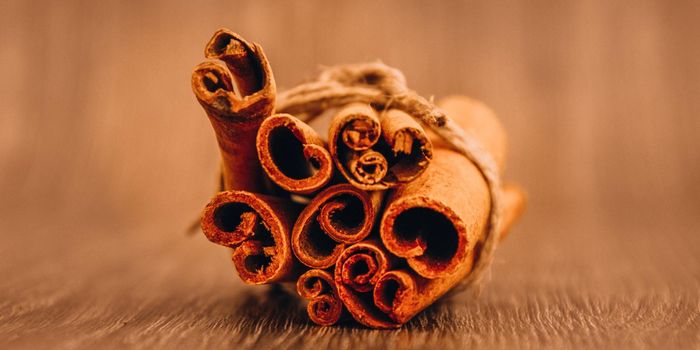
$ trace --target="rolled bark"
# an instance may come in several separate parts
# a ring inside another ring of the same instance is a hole
[[[421,311],[430,305],[457,285],[472,271],[475,256],[478,256],[478,250],[471,250],[463,266],[454,273],[442,278],[428,279],[418,275],[415,271],[408,269],[399,269],[390,271],[382,275],[376,284],[373,294],[373,300],[378,309],[385,313],[396,323],[402,324],[408,321]],[[506,185],[503,190],[503,214],[500,218],[500,228],[497,239],[501,240],[505,237],[514,223],[523,212],[525,203],[522,191],[518,187]]]
[[[312,128],[300,120],[288,114],[277,114],[264,120],[261,125],[257,135],[257,150],[260,163],[270,179],[286,191],[299,194],[310,194],[319,190],[330,182],[333,174],[333,162],[324,142]]]
[[[265,192],[266,181],[258,160],[255,142],[258,129],[263,120],[270,115],[274,109],[276,90],[274,79],[270,66],[262,49],[259,45],[246,42],[242,37],[225,29],[221,29],[215,33],[205,49],[206,58],[220,59],[225,65],[215,60],[203,62],[196,67],[192,76],[192,87],[195,95],[207,114],[214,130],[222,156],[222,173],[224,188],[228,190],[243,190],[255,192]]]
[[[344,250],[338,259],[335,269],[335,281],[339,297],[352,317],[362,324],[374,328],[397,328],[408,321],[449,291],[469,274],[478,251],[471,251],[463,268],[456,273],[443,278],[428,279],[405,267],[376,240],[368,240],[351,246]],[[508,186],[504,187],[504,213],[501,217],[501,223],[498,239],[502,239],[523,211],[524,199],[522,192],[517,187]]]
[[[246,284],[257,284],[292,281],[299,275],[299,266],[293,255],[289,238],[294,221],[301,209],[301,205],[279,198],[242,191],[225,191],[216,194],[205,208],[201,220],[201,228],[206,237],[213,242],[233,249],[232,258],[239,276]]]
[[[327,268],[336,263],[337,258],[347,244],[356,243],[366,238],[371,232],[379,212],[383,196],[383,192],[366,192],[347,184],[338,184],[327,188],[314,197],[301,213],[293,227],[291,239],[293,250],[300,262],[312,268]]]
[[[333,119],[329,128],[329,150],[341,174],[354,186],[366,190],[382,190],[411,181],[420,175],[427,168],[432,156],[432,145],[421,125],[405,112],[395,109],[386,110],[379,114],[368,104],[351,104],[341,109]]]
[[[327,271],[319,269],[311,269],[300,276],[296,285],[298,294],[303,298],[309,300],[307,307],[307,312],[311,320],[315,323],[322,326],[330,326],[338,322],[343,314],[344,307],[338,296],[333,274]]]
[[[435,156],[431,166],[416,180],[399,187],[389,195],[386,208],[380,226],[380,233],[383,243],[390,252],[406,259],[409,266],[420,275],[429,279],[446,277],[470,269],[472,253],[477,243],[481,240],[486,229],[491,208],[491,200],[486,180],[474,163],[460,154],[447,148],[446,143],[435,139]],[[481,103],[462,97],[451,97],[439,104],[447,114],[490,153],[501,169],[505,158],[506,135],[494,113]]]
[[[352,317],[358,322],[368,327],[382,329],[399,327],[401,324],[392,319],[384,312],[376,306],[373,300],[373,288],[383,275],[397,264],[396,259],[384,249],[379,241],[373,240],[368,240],[350,246],[342,252],[335,267],[334,277],[339,297]]]

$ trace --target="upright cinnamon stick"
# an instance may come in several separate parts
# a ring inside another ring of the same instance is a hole
[[[220,245],[233,248],[232,259],[241,279],[248,284],[262,284],[275,282],[292,281],[298,274],[299,266],[293,256],[289,239],[294,220],[301,210],[301,206],[293,202],[269,196],[242,191],[225,191],[216,194],[205,208],[201,220],[202,231],[209,240]]]
[[[271,114],[274,109],[276,89],[271,69],[263,50],[259,45],[246,42],[242,37],[225,29],[216,32],[205,48],[206,58],[222,60],[226,66],[218,61],[206,61],[196,67],[192,76],[192,87],[196,97],[206,112],[216,135],[222,157],[222,172],[224,188],[260,192],[265,190],[265,179],[257,157],[255,142],[257,131],[262,121]]]
[[[447,148],[445,144],[437,140],[433,164],[419,178],[396,189],[390,196],[380,226],[380,235],[387,249],[394,254],[407,259],[408,265],[420,275],[427,278],[446,277],[469,268],[472,252],[485,231],[491,207],[491,202],[487,184],[480,171],[469,159]],[[482,104],[462,97],[453,97],[443,101],[440,105],[452,118],[483,145],[493,156],[501,169],[505,158],[506,136],[495,114]]]
[[[298,294],[303,298],[309,300],[307,307],[307,313],[312,321],[322,326],[329,326],[338,322],[342,315],[344,307],[338,296],[333,275],[325,270],[315,269],[311,269],[299,277],[296,285]]]
[[[370,233],[377,218],[383,196],[383,192],[366,192],[347,184],[339,184],[327,188],[314,197],[299,216],[294,226],[291,237],[293,250],[300,262],[312,268],[327,268],[333,265],[344,248],[346,244],[358,242],[366,238]]]
[[[345,178],[356,187],[366,190],[382,190],[413,180],[426,169],[432,156],[432,145],[421,125],[403,111],[390,109],[378,114],[370,105],[358,104],[351,104],[340,110],[333,119],[329,128],[329,150],[336,162],[337,167]]]
[[[329,183],[333,174],[333,162],[324,142],[312,128],[300,120],[288,114],[277,114],[264,120],[261,125],[257,135],[257,148],[259,159],[264,170],[275,183],[285,190],[293,193],[304,194],[309,194],[317,191]]]

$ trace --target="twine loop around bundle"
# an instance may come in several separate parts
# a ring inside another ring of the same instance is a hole
[[[280,94],[277,103],[277,112],[294,114],[306,122],[314,119],[327,109],[341,107],[350,103],[365,103],[384,108],[389,107],[402,110],[429,128],[442,138],[456,151],[469,159],[478,167],[485,179],[488,186],[491,200],[491,208],[489,216],[489,223],[480,252],[477,256],[473,270],[460,286],[478,285],[491,264],[498,241],[499,221],[501,214],[501,180],[498,168],[492,155],[473,137],[453,121],[438,107],[430,100],[424,98],[408,88],[405,77],[400,70],[388,66],[380,62],[344,65],[325,68],[316,80],[302,84]]]

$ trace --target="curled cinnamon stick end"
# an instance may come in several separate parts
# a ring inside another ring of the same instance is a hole
[[[202,231],[209,240],[217,244],[233,248],[232,260],[241,279],[247,284],[261,284],[294,280],[296,270],[289,237],[293,225],[294,219],[300,210],[300,206],[292,202],[268,196],[242,191],[225,191],[217,194],[204,209],[201,220]]]
[[[372,295],[375,285],[381,278],[395,263],[394,259],[384,250],[379,242],[372,240],[368,240],[351,246],[344,250],[337,260],[334,277],[339,297],[352,317],[360,323],[373,328],[395,328],[401,325],[393,320],[385,313],[375,305]]]
[[[413,180],[425,171],[433,157],[432,144],[423,128],[414,118],[402,111],[397,109],[390,109],[384,113],[381,121],[382,133],[386,142],[391,148],[392,165],[388,177],[385,181],[391,185],[409,182]]]
[[[356,181],[368,186],[380,183],[387,173],[388,169],[388,163],[385,157],[381,153],[370,150],[366,150],[361,153],[353,154],[347,162],[347,168]]]
[[[309,300],[307,307],[307,312],[311,320],[317,324],[323,326],[329,326],[335,324],[341,318],[343,311],[343,305],[338,297],[334,279],[332,274],[324,270],[316,269],[311,269],[299,277],[296,285],[298,294],[303,298]]]
[[[461,268],[453,274],[441,278],[427,279],[408,269],[399,269],[386,272],[377,282],[373,291],[373,300],[378,309],[385,313],[394,321],[401,324],[406,322],[459,284],[472,270],[474,262],[474,256],[476,252],[472,250]],[[513,185],[505,185],[503,189],[503,203],[499,226],[498,239],[503,239],[523,212],[525,204],[525,198],[521,189]]]
[[[213,61],[205,61],[196,67],[192,79],[193,90],[200,103],[209,111],[216,116],[243,120],[260,118],[269,116],[274,109],[276,93],[276,86],[272,70],[261,46],[245,41],[241,36],[225,29],[220,29],[214,35],[205,48],[205,56]],[[223,61],[225,66],[219,63],[216,59]]]
[[[396,323],[403,324],[407,322],[420,312],[432,304],[448,292],[462,280],[471,270],[471,264],[457,273],[443,278],[427,279],[408,269],[400,269],[389,271],[381,276],[373,291],[373,301],[377,307]],[[468,261],[473,261],[473,253]]]
[[[260,46],[256,44],[251,44],[246,41],[239,35],[227,29],[223,28],[217,30],[205,47],[205,57],[219,59],[226,63],[227,66],[235,78],[237,90],[240,96],[247,96],[263,89],[265,85],[273,82],[270,68],[266,58]]]
[[[449,149],[447,145],[438,141],[431,166],[417,179],[400,187],[390,196],[380,227],[380,235],[388,250],[397,256],[407,258],[408,265],[421,276],[428,278],[440,278],[456,273],[470,263],[468,258],[478,242],[482,240],[486,229],[491,208],[491,201],[488,186],[481,172],[472,161]],[[450,122],[456,122],[472,137],[479,141],[492,155],[500,168],[505,160],[506,144],[506,135],[495,114],[482,103],[464,97],[450,97],[439,105],[451,116]]]
[[[356,187],[366,190],[382,190],[413,180],[426,169],[432,157],[432,145],[421,125],[405,112],[393,109],[388,110],[379,115],[370,105],[352,104],[338,111],[329,128],[329,151],[336,161],[336,166],[347,180]]]
[[[407,299],[416,299],[415,295],[417,288],[414,275],[410,271],[404,270],[398,270],[394,271],[390,271],[384,274],[377,283],[373,293],[373,299],[375,304],[380,310],[388,315],[395,321],[399,323],[404,323],[409,320],[411,316],[407,315],[404,310],[409,303]]]
[[[354,104],[345,108],[338,114],[337,123],[342,123],[341,138],[344,145],[355,151],[359,151],[368,149],[378,141],[381,132],[379,120],[377,114],[370,106],[361,104]]]
[[[333,162],[324,142],[312,128],[300,120],[288,114],[276,114],[262,122],[257,135],[257,151],[262,167],[270,178],[278,185],[285,190],[293,193],[304,194],[309,194],[317,191],[329,183],[333,174]]]
[[[394,254],[407,259],[409,266],[422,276],[429,278],[443,277],[454,273],[468,264],[468,257],[486,226],[490,208],[490,197],[486,183],[478,169],[468,160],[458,153],[449,150],[437,149],[431,165],[423,175],[414,181],[398,188],[391,194],[380,225],[380,235],[387,249]]]
[[[376,144],[381,135],[381,128],[378,115],[374,109],[368,105],[356,103],[346,106],[335,115],[329,127],[329,150],[335,155],[340,153],[339,147],[354,151],[359,151],[366,150]],[[340,169],[342,164],[338,163]]]
[[[407,322],[420,312],[458,285],[473,269],[475,250],[469,251],[464,263],[455,273],[442,277],[430,279],[421,276],[412,269],[403,268],[393,269],[391,262],[384,264],[382,260],[390,255],[376,244],[371,247],[348,249],[340,257],[336,266],[336,282],[339,295],[352,315],[362,323],[374,328],[387,328],[396,327]],[[504,187],[503,214],[501,218],[499,238],[504,237],[509,229],[522,212],[524,203],[524,196],[519,188],[508,185]],[[385,271],[383,266],[389,266]]]
[[[348,184],[339,184],[327,188],[318,194],[306,207],[299,216],[292,230],[292,248],[299,261],[312,268],[326,268],[333,265],[344,248],[345,244],[358,242],[366,238],[370,233],[374,224],[377,219],[383,195],[381,192],[366,192],[358,189]]]
[[[224,61],[226,65],[217,60],[205,61],[196,67],[192,76],[192,89],[197,99],[206,112],[214,130],[222,156],[222,175],[225,189],[261,192],[265,190],[265,183],[263,173],[258,161],[255,140],[258,128],[263,119],[271,115],[274,109],[276,90],[274,79],[270,66],[260,46],[256,44],[250,44],[235,33],[222,29],[216,32],[205,50],[206,57],[214,59],[218,58]]]

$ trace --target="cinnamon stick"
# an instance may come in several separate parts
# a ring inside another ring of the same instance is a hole
[[[366,190],[382,190],[411,181],[425,171],[432,157],[432,145],[421,125],[403,111],[391,109],[378,113],[371,106],[364,104],[351,104],[341,109],[333,119],[329,128],[329,151],[336,161],[336,165],[342,175],[354,186]]]
[[[300,262],[312,268],[326,268],[333,265],[346,245],[364,240],[370,233],[377,218],[383,196],[383,192],[366,192],[347,184],[338,184],[327,188],[314,197],[299,216],[293,228],[291,237],[293,250]]]
[[[274,109],[276,90],[274,79],[270,66],[260,45],[249,43],[238,35],[225,29],[216,32],[205,48],[205,56],[213,60],[203,62],[196,67],[192,76],[192,87],[195,95],[207,114],[214,130],[222,156],[222,174],[225,189],[261,192],[265,190],[265,179],[257,157],[255,142],[257,132],[261,122],[272,113]]]
[[[384,274],[397,264],[396,259],[384,249],[378,240],[368,240],[350,246],[341,253],[336,264],[334,278],[339,297],[352,317],[358,322],[369,327],[382,329],[399,327],[400,323],[395,321],[375,305],[373,298],[373,291],[376,284]]]
[[[296,285],[298,294],[303,298],[309,300],[307,307],[307,312],[311,320],[317,324],[323,326],[329,326],[338,322],[342,315],[344,307],[338,296],[337,291],[332,273],[319,269],[311,269],[300,276]]]
[[[317,191],[329,183],[333,174],[333,162],[324,142],[312,128],[300,120],[288,114],[277,114],[264,120],[261,125],[257,135],[257,149],[260,162],[267,175],[278,185],[285,190],[293,193],[304,194],[309,194]]]
[[[374,240],[369,240],[347,247],[339,257],[335,269],[335,279],[338,295],[350,314],[360,323],[373,328],[394,328],[399,327],[453,288],[470,273],[477,251],[471,251],[463,268],[453,274],[443,278],[429,279],[421,276],[412,270],[400,265],[399,261],[383,248],[382,244]],[[501,217],[501,224],[498,239],[502,239],[522,212],[524,204],[522,193],[518,187],[506,186],[504,190],[504,213]]]
[[[373,294],[373,300],[378,309],[385,313],[394,321],[400,324],[405,323],[421,311],[430,305],[457,285],[471,272],[477,251],[473,250],[469,252],[464,265],[454,273],[442,278],[428,279],[409,269],[399,269],[386,272],[377,282]],[[505,237],[514,223],[520,216],[524,209],[524,197],[522,191],[514,186],[506,185],[503,190],[503,214],[500,219],[500,228],[497,239],[501,240]]]
[[[290,201],[274,197],[242,191],[223,191],[214,196],[203,212],[201,220],[202,231],[210,241],[233,249],[232,260],[241,279],[247,284],[263,284],[275,282],[292,281],[298,274],[298,264],[293,256],[289,239],[294,220],[301,210],[301,206]]]
[[[491,200],[486,181],[480,171],[473,162],[448,148],[444,142],[435,139],[436,150],[432,165],[417,179],[398,188],[390,195],[380,226],[380,235],[386,247],[391,253],[407,259],[408,265],[421,276],[428,278],[445,277],[469,269],[471,253],[484,234],[491,209]],[[453,97],[445,100],[439,104],[453,119],[475,138],[492,154],[501,169],[505,157],[506,141],[505,133],[494,113],[481,103],[461,97]]]

